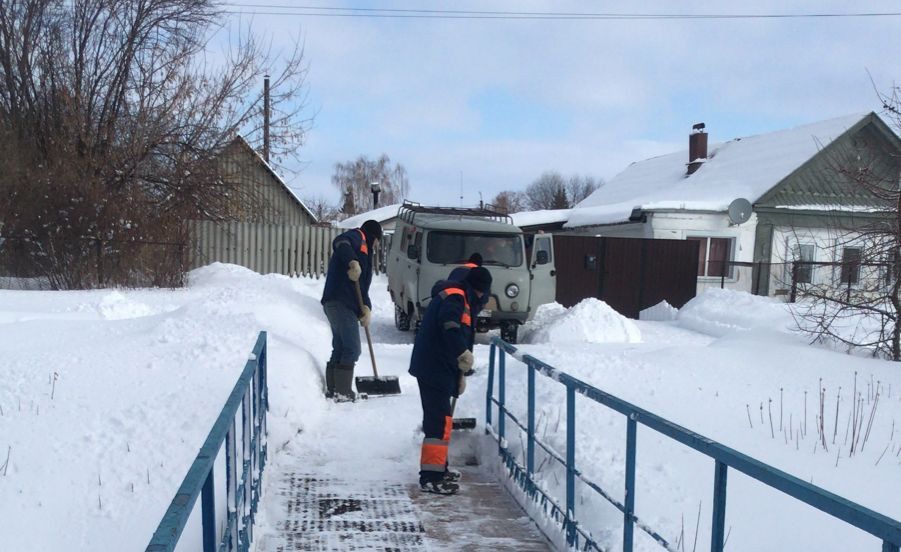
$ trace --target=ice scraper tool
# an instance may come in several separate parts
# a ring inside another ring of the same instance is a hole
[[[373,377],[355,377],[357,392],[372,395],[392,395],[401,393],[398,377],[394,376],[379,376],[377,370],[370,332],[368,327],[364,326],[373,372]],[[362,312],[364,304],[360,287],[358,282],[354,282],[356,294]]]

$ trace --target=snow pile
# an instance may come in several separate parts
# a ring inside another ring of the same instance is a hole
[[[640,311],[639,316],[639,320],[646,321],[670,321],[675,320],[678,315],[678,309],[677,309],[664,300],[653,306]]]
[[[156,314],[155,310],[145,303],[135,301],[128,298],[119,291],[113,291],[102,298],[97,308],[99,313],[104,319],[111,320],[121,320],[133,318],[138,318],[151,315]]]
[[[709,289],[690,301],[680,309],[676,319],[681,326],[696,331],[718,337],[737,331],[757,329],[767,329],[779,331],[789,331],[793,324],[793,320],[785,304],[766,297],[757,296],[744,292],[725,289]]]
[[[635,323],[617,312],[604,302],[594,298],[587,298],[568,310],[557,303],[540,306],[534,319],[526,325],[527,341],[533,343],[632,343],[641,341],[641,333]]]

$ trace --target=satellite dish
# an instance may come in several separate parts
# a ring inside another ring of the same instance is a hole
[[[732,224],[738,225],[747,221],[752,213],[752,207],[750,202],[744,198],[737,198],[730,203],[728,209],[728,215]]]

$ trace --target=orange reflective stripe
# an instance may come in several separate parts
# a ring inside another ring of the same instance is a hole
[[[459,295],[463,298],[464,304],[464,310],[461,316],[461,323],[462,323],[468,326],[472,326],[472,320],[469,303],[463,290],[458,288],[447,288],[438,294],[444,299],[451,295]]]
[[[424,466],[441,466],[442,471],[447,462],[448,448],[447,444],[441,445],[423,443],[421,450],[421,455],[420,464]]]
[[[360,249],[360,253],[361,252],[365,254],[368,254],[368,246],[367,246],[365,233],[360,229],[357,229],[361,236],[362,241]]]
[[[443,440],[444,440],[449,442],[453,425],[453,418],[450,416],[445,416],[445,425],[444,429]]]
[[[463,267],[470,268],[474,268],[478,266],[477,264],[470,262],[463,264]]]

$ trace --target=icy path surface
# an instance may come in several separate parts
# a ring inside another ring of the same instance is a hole
[[[531,521],[492,476],[477,466],[480,446],[492,446],[480,429],[453,433],[451,444],[451,465],[465,472],[460,495],[449,497],[420,493],[417,486],[421,412],[416,380],[406,373],[413,334],[395,330],[388,305],[377,304],[372,330],[376,359],[380,375],[398,375],[403,393],[399,396],[373,397],[353,403],[336,404],[323,399],[322,370],[329,351],[328,335],[309,335],[321,329],[314,323],[298,329],[296,340],[275,336],[269,344],[270,395],[270,462],[267,467],[262,502],[254,537],[257,552],[356,550],[464,550],[468,551],[519,550],[548,550],[548,545]],[[458,415],[481,417],[483,390],[462,396],[458,408]],[[356,375],[371,375],[371,365],[365,343]],[[298,371],[306,374],[303,385],[290,385]]]

